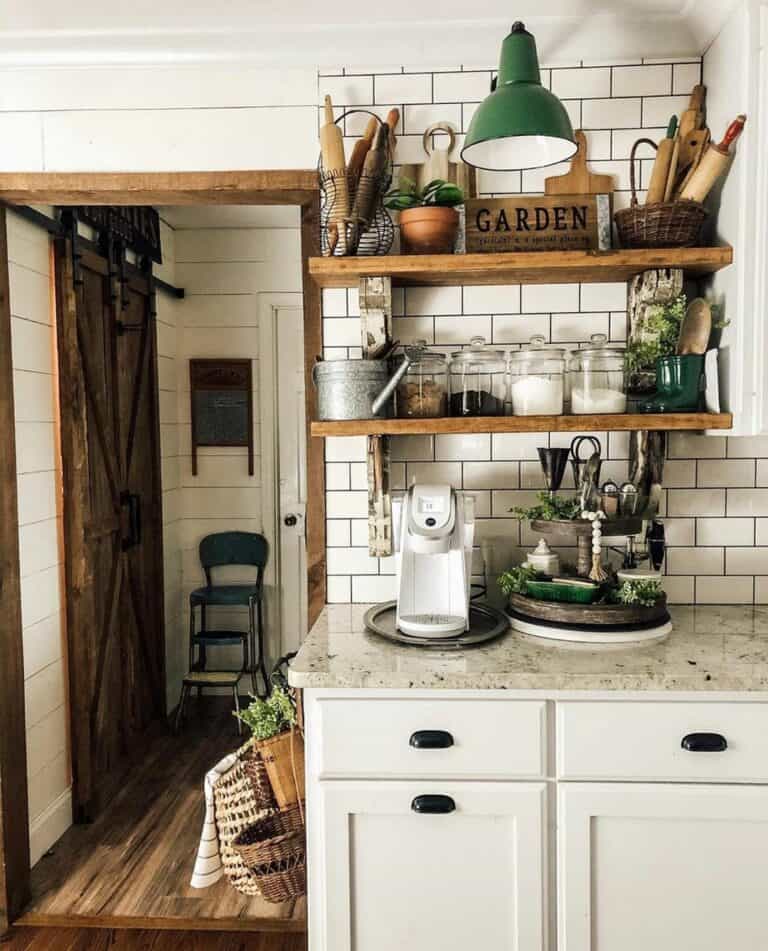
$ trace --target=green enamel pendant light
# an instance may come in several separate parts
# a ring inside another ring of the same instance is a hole
[[[547,166],[569,159],[578,149],[567,110],[556,96],[542,86],[535,40],[521,22],[516,22],[503,42],[496,87],[474,112],[461,154],[463,161],[472,166],[490,170],[512,170]]]

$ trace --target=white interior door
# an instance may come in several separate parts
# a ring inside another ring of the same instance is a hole
[[[279,307],[275,309],[276,343],[275,364],[277,441],[277,521],[279,536],[279,602],[282,652],[297,650],[307,631],[307,577],[305,527],[306,505],[306,434],[303,314],[301,308]]]
[[[311,856],[310,896],[319,907],[310,930],[310,951],[532,951],[546,949],[545,787],[543,783],[323,781],[315,805],[322,814],[310,818],[323,826],[322,855]],[[450,799],[448,813],[434,810]]]
[[[768,931],[768,904],[766,900],[766,856],[768,852],[768,788],[759,786],[663,784],[571,783],[559,787],[559,946],[562,951],[718,951],[765,948]]]

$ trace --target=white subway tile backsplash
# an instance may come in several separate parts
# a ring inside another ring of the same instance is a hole
[[[579,307],[579,284],[538,284],[536,285],[526,285],[522,286],[521,309],[523,313],[544,313],[577,311]]]
[[[623,66],[614,67],[612,71],[612,96],[662,96],[669,95],[672,90],[672,68],[671,64],[659,65]]]
[[[666,573],[672,575],[722,575],[724,571],[724,556],[722,548],[689,547],[680,547],[667,550],[666,565]]]
[[[693,62],[691,63],[677,63],[673,65],[673,84],[672,93],[675,95],[688,95],[691,91],[701,80],[701,62]]]
[[[551,314],[551,343],[578,343],[582,341],[589,341],[593,334],[604,334],[607,338],[610,328],[608,313],[586,313]]]
[[[580,311],[626,311],[627,301],[627,285],[623,283],[598,283],[594,284],[581,284]]]
[[[626,98],[610,99],[604,98],[600,99],[585,100],[582,105],[582,124],[585,129],[597,129],[633,128],[641,126],[641,98]]]
[[[594,98],[609,97],[611,93],[611,71],[609,67],[597,68],[559,69],[553,69],[551,73],[551,90],[560,98],[574,99],[579,98]]]
[[[747,604],[752,603],[754,595],[754,577],[732,576],[722,577],[704,577],[696,580],[695,591],[695,603],[700,604]]]
[[[768,489],[728,488],[727,493],[727,516],[768,516]]]
[[[394,575],[381,575],[377,576],[362,576],[352,577],[352,603],[365,603],[392,600],[396,597],[396,583]]]
[[[437,316],[435,320],[435,343],[445,345],[454,344],[458,346],[466,344],[474,337],[481,336],[487,341],[492,340],[493,324],[491,316]]]
[[[538,459],[537,448],[547,444],[546,434],[531,433],[527,434],[502,433],[492,435],[492,460],[509,460]]]
[[[374,77],[374,103],[393,104],[423,103],[432,101],[432,75],[427,73],[419,74],[394,74],[378,75]]]
[[[665,521],[668,550],[664,586],[671,604],[768,602],[768,437],[732,437],[670,432],[661,509]],[[618,345],[626,339],[626,287],[625,283],[393,288],[394,335],[404,343],[421,339],[445,353],[468,344],[472,335],[481,335],[500,348],[517,348],[539,333],[553,345],[584,346],[593,333],[606,333]],[[537,451],[540,446],[569,446],[575,433],[487,434],[392,437],[390,484],[397,491],[416,479],[449,482],[475,495],[478,545],[474,561],[481,568],[480,548],[486,563],[512,564],[539,540],[535,533],[512,517],[509,507],[531,505],[544,484]],[[679,114],[700,74],[700,61],[664,61],[577,64],[561,63],[541,76],[563,100],[575,127],[586,128],[591,169],[618,177],[613,209],[627,207],[630,148],[638,137],[662,138],[671,113]],[[347,70],[321,80],[340,108],[350,103],[371,108],[382,117],[395,104],[403,111],[398,133],[397,163],[423,161],[422,133],[433,121],[450,121],[459,132],[454,161],[477,103],[487,96],[492,68],[434,70],[392,68]],[[326,440],[329,567],[328,598],[331,603],[380,600],[393,596],[394,559],[370,559],[368,552],[366,444],[364,437]],[[360,352],[358,316],[357,288],[323,291],[327,357],[356,357]],[[541,194],[547,177],[567,172],[567,163],[549,168],[510,172],[478,172],[480,195]],[[628,473],[630,433],[596,433],[604,448],[602,477],[624,482]],[[651,150],[641,153],[640,200],[653,162]],[[368,121],[362,116],[346,120],[347,147]],[[564,541],[556,547],[571,561],[576,553]],[[39,359],[51,364],[51,347],[40,347]],[[562,484],[565,492],[573,486],[570,468]]]
[[[434,455],[436,460],[443,461],[489,460],[491,452],[491,436],[487,433],[475,433],[471,434],[442,434],[435,437]]]
[[[490,93],[491,75],[490,69],[476,72],[447,73],[435,74],[434,79],[434,102],[440,103],[461,102],[480,102]]]
[[[466,490],[516,489],[520,486],[519,464],[515,462],[485,462],[464,462],[463,467],[463,485]]]
[[[755,485],[755,460],[698,460],[698,487],[751,487]]]
[[[423,135],[427,128],[437,123],[450,124],[457,131],[461,131],[462,125],[461,107],[459,103],[434,105],[424,104],[412,104],[404,106],[403,133],[410,135]],[[441,136],[439,144],[435,143],[438,148],[443,149],[447,147],[447,136]]]
[[[517,314],[520,310],[521,289],[519,285],[466,285],[463,289],[463,313],[483,315],[488,314]]]
[[[533,335],[541,335],[550,338],[550,316],[545,314],[532,315],[528,314],[515,314],[513,315],[495,315],[492,320],[492,343],[497,344],[527,344]]]
[[[444,287],[406,287],[405,304],[405,313],[410,316],[435,315],[458,315],[462,313],[462,305],[461,288],[457,286],[448,286]]]

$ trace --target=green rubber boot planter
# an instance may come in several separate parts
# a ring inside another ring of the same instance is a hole
[[[696,412],[700,405],[704,381],[704,355],[693,354],[691,355],[675,355],[658,358],[656,362],[656,393],[649,399],[639,404],[640,413]]]

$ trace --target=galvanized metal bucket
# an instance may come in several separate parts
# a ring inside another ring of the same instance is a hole
[[[317,389],[317,411],[319,420],[345,420],[368,419],[377,415],[387,417],[389,400],[375,414],[372,405],[387,385],[390,373],[387,360],[358,360],[321,361],[315,364],[312,371],[313,381]]]

